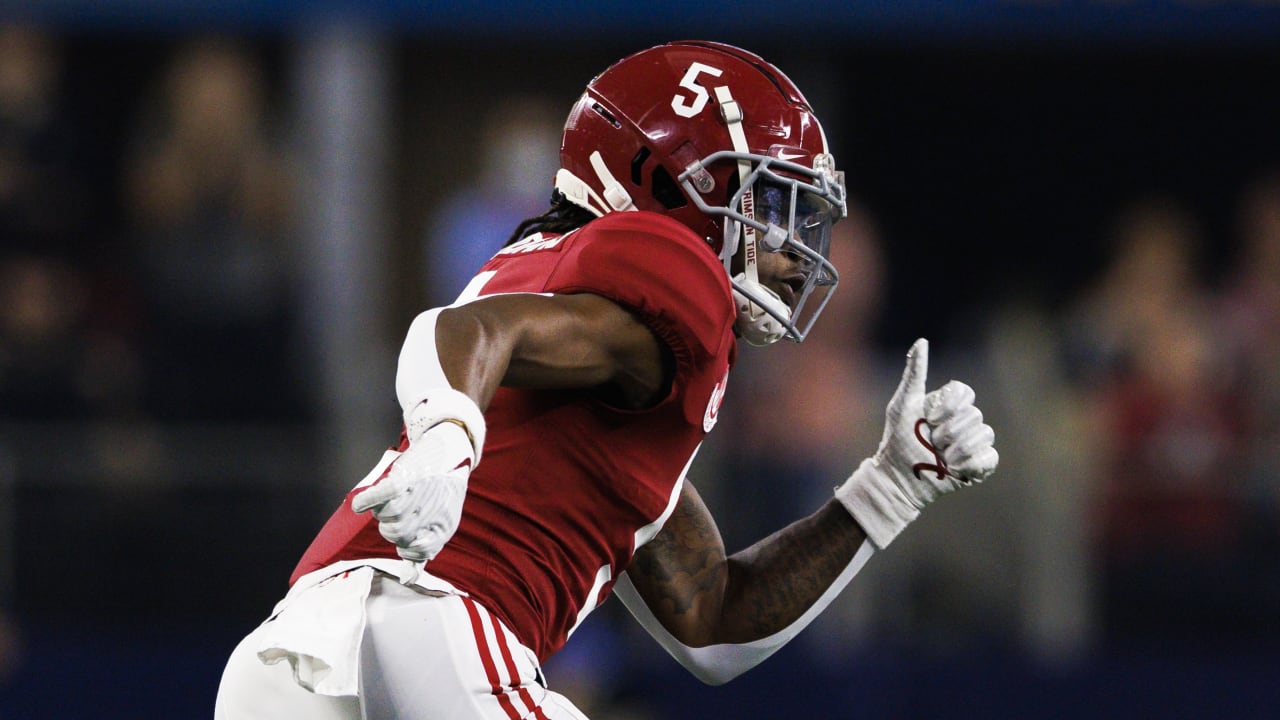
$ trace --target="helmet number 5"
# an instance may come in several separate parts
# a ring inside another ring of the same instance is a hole
[[[692,98],[677,93],[670,102],[675,114],[685,118],[692,118],[701,112],[705,107],[709,98],[708,90],[697,82],[698,76],[703,72],[717,78],[722,74],[722,70],[695,61],[690,66],[678,85],[692,92]]]

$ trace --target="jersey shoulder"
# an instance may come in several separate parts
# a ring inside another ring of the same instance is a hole
[[[632,310],[679,353],[682,349],[700,354],[718,354],[731,334],[733,319],[733,301],[726,271],[709,244],[685,226],[661,214],[643,211],[606,214],[566,236],[562,259],[557,264],[545,290],[549,292],[591,292],[607,297]]]

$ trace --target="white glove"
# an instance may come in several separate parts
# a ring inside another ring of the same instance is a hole
[[[963,485],[984,480],[996,470],[1000,458],[994,447],[994,430],[983,422],[982,412],[973,404],[975,393],[968,385],[954,380],[926,395],[925,388],[928,360],[928,342],[923,338],[916,341],[908,353],[903,377],[886,410],[886,427],[876,455],[863,461],[848,480],[836,489],[836,498],[846,507],[876,546],[883,549],[934,499]]]
[[[379,523],[380,535],[396,546],[400,557],[415,562],[427,562],[435,557],[456,531],[460,522],[470,473],[478,463],[484,436],[484,420],[479,410],[469,398],[453,390],[438,391],[418,405],[406,422],[410,444],[381,478],[353,497],[352,507],[355,512],[371,511]]]

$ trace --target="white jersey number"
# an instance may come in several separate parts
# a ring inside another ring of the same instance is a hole
[[[720,69],[700,63],[694,62],[690,66],[678,85],[692,92],[692,98],[677,93],[670,102],[675,114],[685,118],[692,118],[701,112],[705,107],[709,99],[709,93],[707,89],[698,83],[698,76],[704,73],[718,78],[722,73]]]

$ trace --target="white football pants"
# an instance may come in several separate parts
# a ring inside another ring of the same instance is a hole
[[[456,595],[430,596],[400,584],[397,580],[377,572],[367,602],[367,620],[360,651],[359,698],[316,695],[295,683],[289,662],[266,665],[256,655],[261,625],[235,648],[224,671],[215,706],[215,720],[277,720],[299,718],[311,720],[517,720],[588,720],[568,699],[545,688],[536,658],[506,627],[473,599]]]

